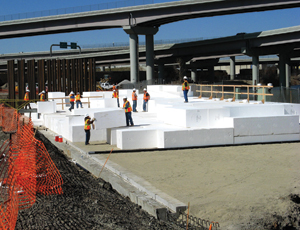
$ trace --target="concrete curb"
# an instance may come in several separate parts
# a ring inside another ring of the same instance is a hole
[[[125,169],[114,162],[107,162],[105,167],[101,173],[101,178],[112,185],[112,187],[122,195],[129,198],[133,202],[141,206],[141,208],[158,219],[166,220],[168,210],[179,214],[179,212],[187,209],[187,206],[183,203],[166,194],[154,187],[148,182]],[[58,148],[61,149],[66,156],[72,159],[72,161],[91,173],[98,178],[101,170],[106,160],[102,155],[91,155],[69,142],[56,142],[54,138],[56,134],[51,131],[39,130],[50,142]]]

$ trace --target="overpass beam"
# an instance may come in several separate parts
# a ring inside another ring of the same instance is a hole
[[[252,56],[252,84],[255,85],[258,83],[259,83],[259,56]]]
[[[236,73],[235,70],[235,56],[231,56],[233,57],[230,57],[230,80],[234,80],[235,78]]]
[[[138,75],[138,68],[139,70],[138,61],[139,57],[138,50],[138,35],[146,35],[146,60],[147,70],[146,74],[147,74],[146,78],[149,83],[151,84],[154,77],[154,41],[153,36],[158,32],[158,28],[154,27],[150,27],[130,26],[124,26],[123,29],[126,33],[130,35],[130,52],[131,74],[131,83],[135,83],[139,80]]]

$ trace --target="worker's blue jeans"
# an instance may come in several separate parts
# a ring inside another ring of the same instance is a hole
[[[74,102],[70,102],[71,106],[69,109],[69,111],[73,111],[71,110],[74,109]]]
[[[188,102],[188,98],[187,93],[188,95],[188,90],[185,90],[183,91],[185,102]]]
[[[137,106],[137,100],[133,100],[133,112],[137,112],[136,108]]]
[[[76,107],[78,110],[79,104],[81,108],[83,108],[82,103],[81,101],[76,101]]]
[[[86,136],[85,145],[89,144],[90,136],[90,130],[85,130],[86,134]]]
[[[147,111],[147,107],[148,101],[144,100],[143,105],[143,111],[146,112]]]
[[[133,123],[133,122],[131,114],[131,112],[125,112],[126,120],[126,124],[128,127],[130,122],[131,126],[135,125]]]

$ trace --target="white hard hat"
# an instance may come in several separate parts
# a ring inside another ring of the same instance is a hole
[[[185,77],[184,75],[183,79],[187,79],[186,75]]]
[[[44,89],[42,92],[43,93],[45,93]]]
[[[85,117],[89,117],[89,114],[85,114]]]
[[[127,100],[127,97],[124,97],[123,100]]]
[[[26,89],[26,92],[30,92],[30,90],[28,89]]]
[[[73,90],[72,92],[71,90],[70,94],[74,94]]]
[[[134,89],[133,87],[133,91],[136,91],[135,87]]]
[[[115,92],[115,90],[112,91]]]
[[[145,89],[144,87],[144,91],[147,91],[146,87]]]

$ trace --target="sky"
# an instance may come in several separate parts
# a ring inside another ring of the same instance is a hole
[[[202,38],[206,39],[219,37],[232,36],[238,33],[244,32],[249,33],[283,28],[300,25],[300,8],[287,9],[250,13],[210,17],[186,20],[160,26],[158,32],[154,37],[154,41],[163,40],[181,40],[193,38]],[[0,39],[0,54],[43,51],[49,51],[51,44],[59,44],[59,42],[75,42],[83,48],[89,46],[117,43],[129,43],[129,36],[120,28],[115,29],[97,30],[90,31],[47,35],[20,38]],[[118,2],[122,5],[127,3],[112,0],[71,0],[73,1],[59,0],[44,1],[38,0],[5,0],[5,4],[1,4],[0,11],[0,20],[5,15],[13,15],[33,12],[67,8],[99,4],[105,4],[114,2]],[[151,2],[157,3],[170,2],[170,0],[128,0],[131,1],[136,1],[148,3]],[[146,36],[139,36],[139,41],[144,41]],[[60,48],[53,47],[53,51]]]

